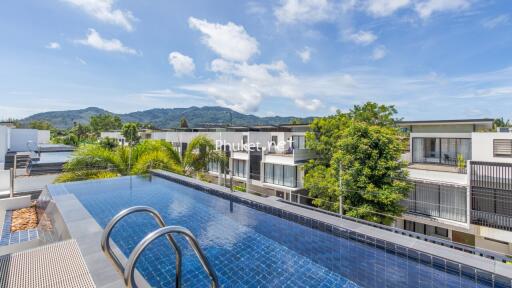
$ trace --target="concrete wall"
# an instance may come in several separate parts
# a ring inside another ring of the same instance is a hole
[[[50,143],[50,131],[48,130],[37,130],[38,132],[37,144],[46,144]]]
[[[30,141],[35,144],[38,144],[39,134],[38,130],[34,129],[10,129],[10,143],[9,150],[19,152],[24,151],[28,151],[27,143]]]
[[[472,160],[475,161],[501,162],[504,163],[512,163],[512,157],[494,157],[494,152],[493,145],[494,139],[512,139],[512,133],[483,132],[481,133],[472,133]]]
[[[5,154],[7,153],[9,145],[9,128],[5,126],[0,126],[0,170],[3,170],[4,168]]]

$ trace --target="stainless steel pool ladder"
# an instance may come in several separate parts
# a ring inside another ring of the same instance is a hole
[[[153,208],[145,206],[135,206],[124,210],[119,213],[108,223],[103,232],[101,240],[101,247],[103,251],[114,264],[119,273],[123,275],[124,282],[127,287],[136,287],[134,276],[135,265],[142,252],[151,243],[165,234],[176,255],[176,276],[175,287],[181,287],[181,275],[182,257],[181,250],[172,235],[175,233],[183,235],[186,239],[198,258],[203,268],[207,273],[211,281],[211,287],[215,288],[219,287],[217,276],[199,245],[197,240],[193,234],[186,228],[179,226],[166,226],[160,214]],[[145,212],[151,214],[155,219],[161,228],[154,231],[149,234],[139,242],[130,255],[126,263],[126,268],[121,262],[118,257],[114,254],[111,248],[109,239],[113,229],[120,220],[131,214],[140,212]]]

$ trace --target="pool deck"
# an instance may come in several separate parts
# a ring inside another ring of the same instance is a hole
[[[58,192],[52,198],[56,205],[64,223],[54,223],[57,226],[65,225],[69,233],[69,237],[76,240],[96,287],[126,287],[121,276],[116,270],[112,262],[108,259],[101,249],[100,244],[103,229],[88,212],[74,195],[67,193],[63,185],[52,185],[47,188]],[[150,287],[143,277],[136,271],[135,279],[139,287]],[[124,265],[126,259],[117,246],[113,242],[111,245],[114,252]]]
[[[173,173],[161,170],[153,170],[151,174],[165,178],[178,180],[208,189],[212,189],[218,192],[223,193],[243,199],[259,203],[312,219],[314,219],[336,227],[356,232],[371,237],[389,242],[446,260],[463,264],[481,270],[510,279],[512,286],[512,265],[508,265],[500,262],[435,244],[362,224],[324,213],[279,201],[280,198],[274,197],[269,197],[265,198],[247,193],[235,191],[231,192],[229,188],[205,182]]]

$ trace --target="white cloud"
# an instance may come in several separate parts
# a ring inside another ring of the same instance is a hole
[[[310,48],[308,47],[304,47],[302,50],[298,51],[297,52],[298,57],[299,56],[303,63],[306,63],[310,61],[311,57],[311,52],[312,52]]]
[[[424,19],[429,18],[432,14],[436,12],[453,11],[457,11],[467,9],[471,4],[469,0],[427,0],[416,3],[415,8],[416,12],[418,13],[420,17]]]
[[[295,99],[294,101],[296,105],[302,108],[304,108],[310,111],[314,111],[321,107],[322,105],[321,101],[319,99],[315,99],[309,100],[298,98],[300,99]]]
[[[385,57],[387,53],[387,50],[385,46],[381,45],[379,46],[374,48],[373,52],[372,53],[372,59],[375,60],[379,60]]]
[[[266,7],[262,4],[258,2],[252,1],[251,1],[246,4],[246,12],[249,14],[258,15],[262,15],[266,13],[267,11]]]
[[[510,24],[510,16],[505,14],[501,14],[503,15],[496,16],[496,17],[484,20],[482,23],[483,26],[489,29],[492,29],[498,26]]]
[[[505,97],[509,98],[512,97],[512,86],[503,86],[501,87],[495,87],[483,89],[478,89],[466,95],[461,96],[457,97],[463,99],[470,98],[490,98],[501,97]]]
[[[92,28],[88,30],[88,33],[85,39],[76,40],[75,42],[84,45],[92,47],[96,49],[101,50],[112,52],[117,52],[129,54],[137,54],[137,51],[131,48],[124,46],[120,40],[116,39],[110,39],[112,40],[102,38],[100,34]]]
[[[375,16],[381,17],[388,16],[392,14],[396,11],[409,5],[412,2],[409,0],[369,0],[366,4],[366,8],[367,12]]]
[[[182,86],[182,89],[195,92],[213,97],[218,105],[224,106],[242,112],[253,112],[257,111],[262,100],[267,97],[277,97],[291,99],[298,107],[310,110],[318,109],[322,104],[319,99],[313,99],[309,100],[303,92],[303,88],[299,80],[293,75],[289,73],[285,63],[281,61],[274,62],[269,64],[255,64],[241,63],[219,59],[215,59],[211,64],[211,71],[218,73],[218,78],[199,83]]]
[[[279,23],[283,23],[312,22],[317,22],[331,19],[336,16],[333,1],[329,0],[281,0],[280,5],[273,11]]]
[[[118,9],[113,9],[113,4],[114,0],[62,0],[78,7],[90,15],[101,21],[108,23],[114,24],[122,27],[128,31],[133,31],[133,24],[132,22],[136,20],[130,11],[122,11]]]
[[[174,51],[169,54],[168,60],[170,65],[172,65],[176,75],[178,76],[187,75],[191,75],[193,74],[195,69],[195,65],[193,59],[190,57],[182,54],[178,52]]]
[[[356,44],[362,45],[364,46],[370,44],[379,38],[371,31],[366,31],[360,30],[362,31],[355,32],[355,33],[351,31],[345,31],[344,36],[345,39]]]
[[[59,43],[57,42],[52,42],[48,43],[45,47],[45,48],[50,49],[60,49],[61,47]]]
[[[202,39],[203,43],[224,59],[236,61],[247,61],[255,54],[259,53],[258,44],[257,40],[249,35],[243,26],[239,26],[229,21],[226,25],[215,23],[210,23],[205,20],[201,20],[190,16],[188,23],[191,28],[199,30],[203,35]]]

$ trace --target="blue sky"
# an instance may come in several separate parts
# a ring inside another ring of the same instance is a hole
[[[330,114],[337,109],[344,110],[369,100],[397,106],[400,116],[410,120],[497,117],[512,118],[512,2],[507,0],[296,0],[264,1],[218,0],[214,1],[128,0],[38,0],[14,1],[4,1],[0,13],[0,118],[23,117],[41,111],[75,109],[94,106],[121,113],[156,108],[221,105],[243,112],[262,116],[283,115],[305,116]]]

